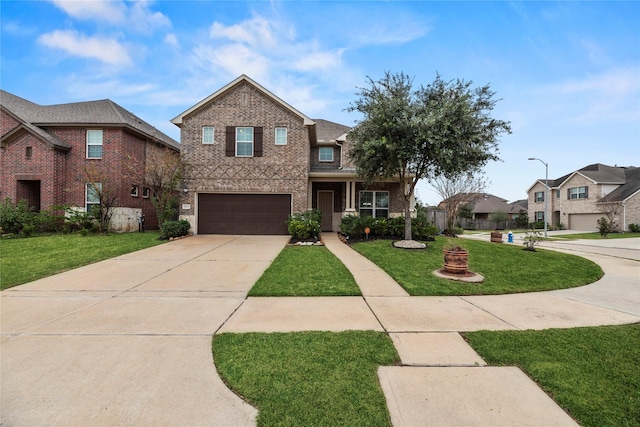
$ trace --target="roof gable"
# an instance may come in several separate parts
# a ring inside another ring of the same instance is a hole
[[[302,119],[305,126],[311,126],[315,124],[314,121],[269,91],[247,76],[243,74],[228,84],[172,119],[171,122],[180,127],[182,124],[184,118],[207,105],[223,95],[241,83],[244,82],[254,87],[266,96],[287,110],[298,116]]]
[[[179,150],[179,143],[112,101],[107,99],[94,101],[90,101],[42,106],[19,97],[2,90],[0,94],[0,102],[4,108],[25,123],[29,124],[45,133],[41,128],[49,126],[124,126],[166,146]]]

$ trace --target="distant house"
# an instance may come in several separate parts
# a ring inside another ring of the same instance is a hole
[[[488,193],[463,193],[444,200],[437,207],[441,209],[446,209],[447,205],[454,202],[458,208],[464,207],[468,207],[471,212],[472,218],[465,220],[459,219],[465,228],[486,229],[496,228],[496,224],[491,222],[490,218],[492,214],[500,212],[507,214],[509,221],[505,224],[500,224],[501,227],[514,227],[512,221],[517,218],[521,210],[527,211],[527,200],[521,200],[510,203],[507,200]]]
[[[147,227],[157,227],[156,215],[150,199],[150,191],[145,185],[143,173],[148,157],[166,149],[179,153],[179,143],[110,100],[103,100],[42,106],[2,90],[0,94],[1,125],[0,136],[0,198],[10,198],[14,203],[26,199],[30,207],[37,211],[57,205],[66,205],[87,211],[96,201],[96,195],[87,181],[86,170],[90,169],[114,187],[117,201],[112,224],[117,231],[137,229],[138,215],[144,215]],[[127,170],[127,165],[134,162],[138,173]],[[108,183],[97,182],[101,186]]]
[[[585,231],[597,231],[597,220],[605,215],[606,210],[614,209],[614,217],[621,230],[627,230],[630,223],[640,224],[640,168],[632,166],[628,167],[609,166],[601,164],[592,164],[556,179],[549,179],[549,197],[547,201],[547,207],[549,218],[548,224],[552,226],[563,224],[569,229]],[[529,217],[531,221],[545,221],[545,179],[538,179],[527,191],[528,195]]]
[[[184,158],[189,165],[183,189],[180,216],[190,222],[196,234],[289,234],[285,222],[291,213],[319,209],[322,213],[321,231],[337,231],[342,217],[348,214],[370,215],[376,217],[390,217],[403,214],[403,195],[401,186],[394,181],[378,183],[365,187],[362,179],[357,176],[355,167],[347,157],[350,141],[348,135],[350,128],[330,121],[310,118],[247,76],[242,75],[174,118],[172,122],[181,129],[181,145]]]

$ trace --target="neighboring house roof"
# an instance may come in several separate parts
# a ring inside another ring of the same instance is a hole
[[[27,129],[57,146],[61,143],[63,147],[68,145],[42,129],[42,127],[65,126],[123,126],[157,142],[174,149],[179,150],[179,143],[133,114],[112,101],[107,99],[103,100],[72,103],[43,106],[24,99],[0,89],[0,105],[22,121]]]
[[[523,200],[519,200],[509,203],[510,208],[510,212],[516,213],[520,211],[521,209],[524,210],[528,210],[528,199],[521,199]]]
[[[512,212],[513,206],[517,206],[516,212],[520,209],[520,205],[513,205],[508,203],[506,199],[501,198],[488,193],[466,193],[462,194],[467,201],[462,204],[468,204],[472,208],[472,212],[477,213],[492,213],[501,211],[507,213]],[[448,203],[449,198],[442,201],[438,206],[443,208]],[[456,199],[461,195],[456,195]]]
[[[259,90],[265,95],[281,105],[286,109],[303,119],[305,126],[311,126],[316,123],[311,119],[293,107],[259,84],[247,76],[243,74],[222,88],[207,97],[171,120],[176,126],[181,127],[184,118],[193,112],[198,110],[242,82],[247,82]]]
[[[636,167],[630,167],[625,170],[626,183],[617,188],[599,200],[599,203],[614,202],[623,202],[640,191],[640,168]]]

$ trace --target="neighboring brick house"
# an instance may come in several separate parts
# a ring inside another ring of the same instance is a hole
[[[244,74],[173,119],[172,122],[181,128],[181,145],[184,158],[189,167],[184,183],[180,217],[189,220],[195,233],[238,234],[287,234],[286,220],[289,214],[316,208],[323,212],[322,231],[337,231],[343,215],[360,213],[378,216],[394,216],[402,213],[402,196],[399,185],[393,182],[377,184],[365,189],[361,180],[357,177],[355,168],[347,159],[349,127],[324,120],[312,120],[245,75]]]
[[[166,149],[179,154],[179,146],[177,142],[110,100],[103,100],[44,106],[29,101],[2,90],[0,94],[1,125],[0,136],[0,197],[4,199],[8,197],[14,202],[24,199],[37,211],[59,205],[67,205],[84,210],[96,202],[94,193],[88,185],[85,170],[93,171],[95,176],[104,177],[108,184],[116,187],[117,201],[112,223],[117,231],[137,229],[138,215],[144,215],[147,227],[157,227],[157,221],[155,211],[149,198],[150,192],[144,183],[143,172],[148,157]],[[129,166],[135,162],[137,173],[133,173]]]
[[[611,205],[615,210],[615,219],[621,230],[627,230],[630,223],[640,224],[640,168],[631,166],[627,167],[609,166],[601,164],[592,164],[557,179],[549,179],[549,198],[547,202],[547,208],[549,217],[548,225],[555,226],[562,224],[569,229],[585,231],[597,231],[597,220],[605,215],[604,211]],[[527,190],[530,221],[544,221],[545,179],[539,179]]]

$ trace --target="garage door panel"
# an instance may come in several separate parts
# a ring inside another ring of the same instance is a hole
[[[198,233],[203,234],[260,234],[264,235],[281,234],[288,234],[286,222],[291,211],[291,195],[285,194],[198,194]]]

